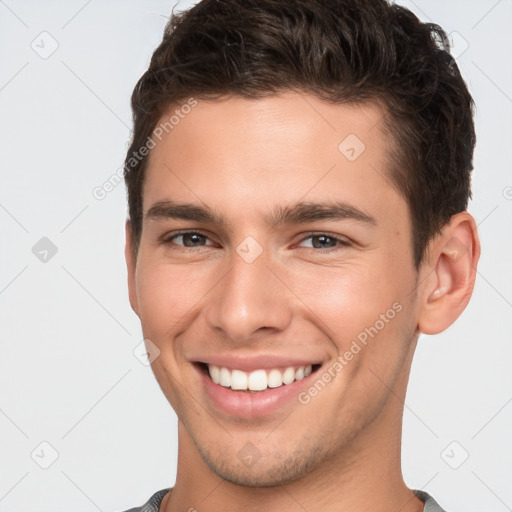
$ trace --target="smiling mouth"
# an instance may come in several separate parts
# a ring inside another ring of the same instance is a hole
[[[314,364],[299,366],[291,366],[284,368],[258,369],[250,372],[218,366],[201,362],[196,362],[202,372],[206,374],[214,383],[234,391],[250,393],[256,393],[288,385],[301,380],[320,369],[321,364]]]

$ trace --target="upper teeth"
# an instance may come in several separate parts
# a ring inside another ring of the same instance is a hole
[[[296,380],[300,380],[309,375],[312,370],[312,365],[296,367],[288,367],[283,371],[276,369],[267,370],[263,369],[255,370],[249,373],[236,369],[230,370],[225,367],[219,367],[214,365],[208,364],[209,373],[212,379],[216,384],[236,390],[242,390],[259,391],[267,389],[267,387],[272,388],[280,387],[284,384],[290,384]]]

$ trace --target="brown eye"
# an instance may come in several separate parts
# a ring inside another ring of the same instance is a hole
[[[319,234],[313,234],[308,236],[304,238],[301,242],[302,243],[308,240],[312,240],[312,249],[323,249],[327,252],[332,249],[336,249],[338,247],[343,247],[351,245],[347,240],[325,233],[321,233]]]
[[[195,231],[183,231],[174,234],[163,239],[161,243],[165,245],[174,245],[181,246],[185,248],[189,248],[202,247],[206,245],[212,245],[203,243],[208,240],[207,236],[199,232]]]

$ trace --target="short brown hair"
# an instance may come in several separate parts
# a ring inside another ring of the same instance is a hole
[[[140,157],[139,150],[146,145],[161,117],[171,106],[190,98],[213,100],[231,96],[258,98],[289,90],[305,92],[334,103],[353,103],[378,101],[384,105],[386,112],[385,125],[397,155],[390,155],[390,179],[407,201],[411,215],[414,262],[419,269],[429,241],[457,213],[465,210],[471,196],[470,176],[476,139],[473,121],[473,100],[450,53],[446,34],[438,25],[422,22],[406,8],[380,0],[208,0],[202,0],[187,11],[172,13],[161,43],[154,52],[148,69],[138,81],[132,95],[134,130],[124,169],[133,239],[132,248],[136,258],[142,230],[142,187],[149,154]]]

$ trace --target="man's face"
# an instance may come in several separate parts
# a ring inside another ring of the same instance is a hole
[[[144,336],[161,351],[152,364],[157,381],[179,417],[182,435],[189,438],[210,469],[227,480],[247,485],[277,485],[320,469],[327,460],[349,465],[367,449],[387,443],[389,436],[398,435],[403,396],[416,337],[418,310],[415,289],[418,274],[414,269],[407,203],[390,183],[386,153],[390,149],[381,129],[382,110],[373,105],[335,106],[305,94],[290,93],[258,100],[236,99],[199,103],[153,148],[143,188],[143,227],[136,267],[129,264],[131,304],[141,319]],[[252,387],[267,389],[254,391],[234,390],[227,386],[243,387],[245,378]],[[195,213],[186,208],[167,208],[170,204],[196,206]],[[341,206],[336,215],[324,214],[335,205]],[[201,208],[212,216],[196,216]],[[217,382],[207,375],[208,363]]]

